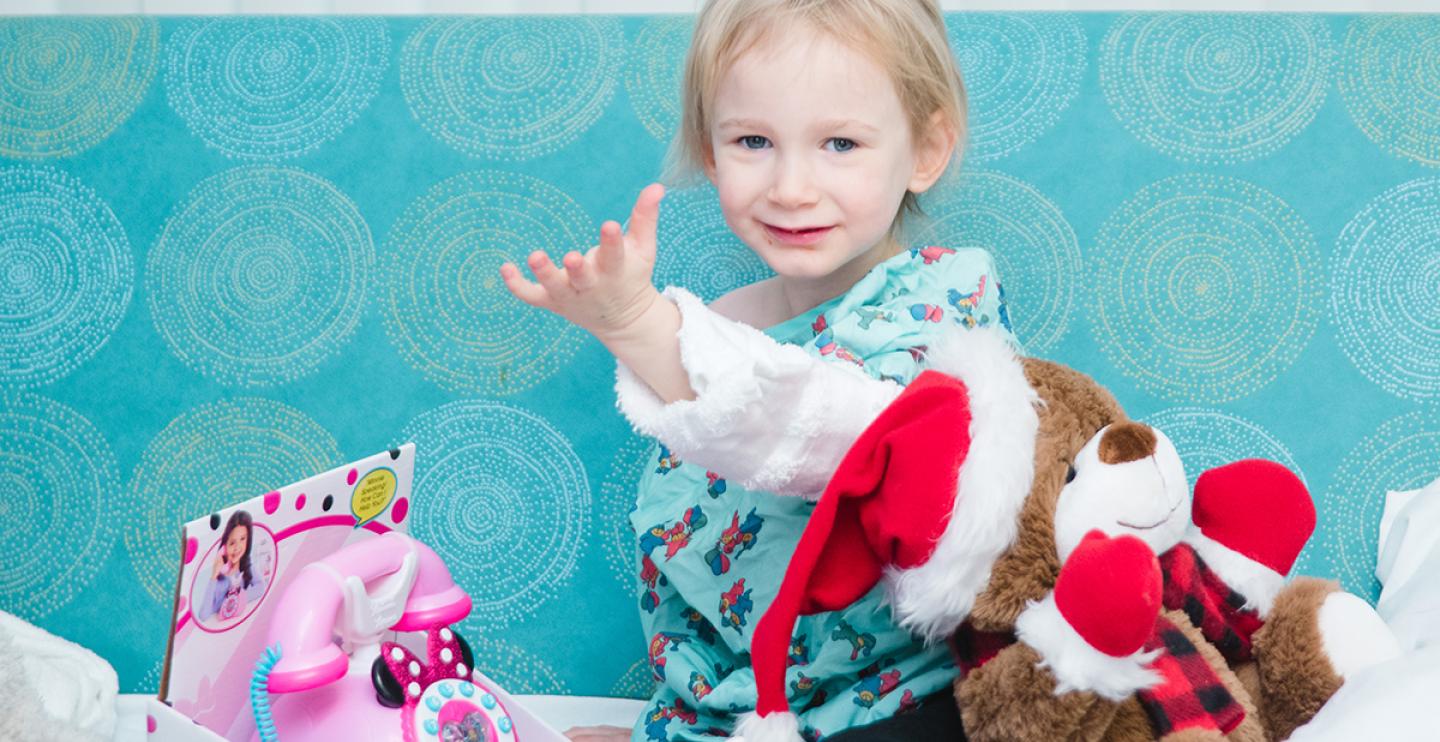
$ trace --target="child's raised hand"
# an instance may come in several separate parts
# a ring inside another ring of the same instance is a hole
[[[501,275],[509,292],[530,305],[546,309],[558,314],[603,340],[630,327],[659,295],[653,284],[659,202],[664,197],[664,186],[652,184],[640,192],[632,212],[628,232],[622,233],[619,223],[608,221],[601,226],[600,244],[583,254],[573,250],[565,255],[560,266],[554,265],[543,251],[532,252],[527,262],[537,281],[528,281],[514,264],[506,263],[501,268]]]
[[[231,571],[229,562],[224,553],[223,549],[218,553],[212,569],[212,579],[216,579],[222,574],[227,574]]]

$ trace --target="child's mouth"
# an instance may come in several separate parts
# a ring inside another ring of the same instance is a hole
[[[794,245],[806,245],[813,244],[823,238],[833,227],[829,226],[821,227],[810,227],[794,229],[787,229],[767,224],[766,228],[773,238],[782,243]]]

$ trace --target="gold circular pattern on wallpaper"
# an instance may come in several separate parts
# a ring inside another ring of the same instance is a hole
[[[626,47],[623,31],[617,18],[579,16],[571,17],[484,17],[438,18],[425,23],[406,40],[400,58],[400,83],[407,105],[422,127],[443,143],[467,155],[494,160],[519,161],[554,152],[576,140],[600,118],[613,97]]]
[[[571,249],[583,251],[598,240],[598,230],[590,234],[588,214],[572,198],[551,184],[523,174],[489,171],[462,173],[439,183],[409,205],[392,228],[386,242],[382,279],[382,310],[388,337],[406,361],[429,380],[456,394],[510,395],[543,383],[573,358],[585,332],[550,312],[528,306],[508,293],[498,272],[502,263],[513,262],[530,278],[525,258],[535,250],[545,250],[555,261]]]
[[[1177,407],[1163,410],[1140,420],[1161,431],[1172,441],[1181,457],[1191,492],[1199,475],[1208,470],[1248,458],[1261,458],[1280,463],[1305,480],[1305,475],[1289,450],[1276,436],[1255,422],[1219,409],[1195,407]]]
[[[47,167],[0,168],[0,387],[35,387],[60,379],[93,357],[109,339],[128,309],[135,283],[132,252],[124,226],[97,192],[69,174]]]
[[[124,541],[140,585],[155,600],[168,607],[175,588],[181,524],[279,487],[329,470],[346,460],[330,433],[304,413],[287,405],[263,398],[239,397],[196,406],[175,418],[149,442],[133,474],[128,489],[127,519],[123,525]]]
[[[1440,166],[1440,62],[1440,15],[1376,15],[1360,15],[1350,22],[1344,43],[1338,85],[1341,96],[1351,117],[1366,136],[1387,151],[1431,167]]]
[[[493,680],[511,694],[533,694],[564,695],[572,693],[570,688],[551,667],[538,656],[504,640],[487,637],[485,629],[476,623],[473,616],[457,625],[454,630],[471,645],[478,670]]]
[[[658,286],[678,286],[709,302],[730,291],[772,276],[774,272],[730,230],[723,217],[715,189],[707,183],[676,189],[668,193],[661,202],[657,236],[657,256],[653,282]]]
[[[987,249],[994,257],[1016,336],[1029,354],[1043,353],[1055,347],[1070,327],[1074,296],[1079,293],[1082,262],[1077,236],[1058,206],[1034,186],[1006,173],[966,169],[945,178],[920,200],[926,216],[915,219],[914,236],[907,241],[912,245]]]
[[[307,376],[340,351],[353,334],[363,312],[375,258],[371,234],[356,205],[332,183],[302,170],[255,164],[224,171],[202,181],[169,216],[146,260],[145,294],[156,329],[172,352],[192,369],[223,384],[244,387],[267,387]]]
[[[616,680],[609,690],[609,697],[636,699],[647,699],[655,692],[656,682],[650,667],[648,658],[642,657],[630,665],[621,677]]]
[[[90,420],[61,403],[36,395],[21,393],[0,398],[0,500],[0,551],[5,557],[0,573],[0,607],[32,622],[40,619],[67,604],[88,585],[109,560],[122,512],[114,498],[121,484],[116,459],[107,440]]]
[[[634,112],[648,133],[663,142],[669,142],[678,129],[681,117],[684,60],[693,33],[694,15],[654,16],[644,22],[633,41],[627,57],[624,80],[625,88]]]
[[[580,555],[590,532],[591,494],[584,466],[569,441],[546,420],[526,410],[480,399],[451,402],[421,414],[405,426],[399,440],[414,442],[417,452],[414,491],[425,493],[426,507],[415,510],[411,532],[441,555],[457,582],[469,593],[475,603],[468,622],[484,633],[505,628],[529,616],[568,583],[578,567]]]
[[[1125,374],[1150,393],[1170,400],[1205,404],[1235,400],[1265,386],[1290,366],[1309,343],[1318,323],[1324,279],[1321,258],[1310,228],[1288,204],[1264,189],[1229,176],[1189,174],[1163,179],[1141,189],[1108,217],[1097,235],[1093,263],[1093,330],[1103,352]]]
[[[46,18],[16,17],[0,19],[0,156],[28,160],[39,160],[76,155],[101,142],[128,119],[143,99],[157,70],[160,44],[160,25],[156,19],[133,16],[106,18]]]
[[[962,13],[946,15],[948,41],[964,80],[968,101],[968,143],[964,153],[965,159],[981,163],[1000,159],[1026,146],[1048,131],[1077,97],[1086,66],[1087,40],[1076,15],[1053,13]]]
[[[378,92],[388,63],[391,46],[384,18],[302,17],[196,18],[177,24],[167,41],[165,83],[169,104],[197,137],[230,157],[248,159],[274,159],[294,157],[322,146],[354,122]]]
[[[600,519],[606,530],[603,540],[607,561],[624,594],[634,596],[639,582],[639,560],[637,535],[630,520],[630,514],[635,507],[639,482],[657,446],[654,439],[632,434],[615,449],[606,477],[600,485]]]
[[[1340,347],[1365,376],[1391,394],[1424,402],[1440,401],[1440,247],[1440,177],[1410,181],[1390,189],[1367,204],[1341,231],[1332,261],[1331,313],[1342,340]]]
[[[1313,121],[1326,96],[1336,53],[1323,14],[1286,14],[1148,13],[1125,15],[1116,20],[1099,47],[1100,84],[1106,100],[1122,125],[1146,145],[1182,161],[1203,164],[1231,164],[1253,160],[1271,154],[1287,144]]]
[[[1440,476],[1440,411],[1428,408],[1388,420],[1345,455],[1331,480],[1330,486],[1316,502],[1319,515],[1316,538],[1322,540],[1324,559],[1346,589],[1373,600],[1381,587],[1374,573],[1378,552],[1378,530],[1387,492],[1411,490],[1425,486]]]

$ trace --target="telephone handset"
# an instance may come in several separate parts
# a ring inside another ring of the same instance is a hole
[[[282,595],[271,618],[265,655],[259,662],[250,688],[258,740],[296,742],[341,739],[374,742],[514,742],[515,734],[508,712],[475,671],[470,647],[448,626],[466,617],[473,606],[470,597],[456,585],[442,560],[428,547],[405,534],[391,532],[346,547],[324,559],[305,566]],[[398,643],[381,640],[390,631],[426,631],[426,656],[422,658]],[[269,694],[281,694],[271,705]]]

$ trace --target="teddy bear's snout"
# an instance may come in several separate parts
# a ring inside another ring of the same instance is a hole
[[[1098,459],[1105,464],[1119,464],[1143,459],[1156,454],[1157,438],[1153,429],[1142,423],[1128,421],[1110,426],[1105,432],[1099,443]]]

